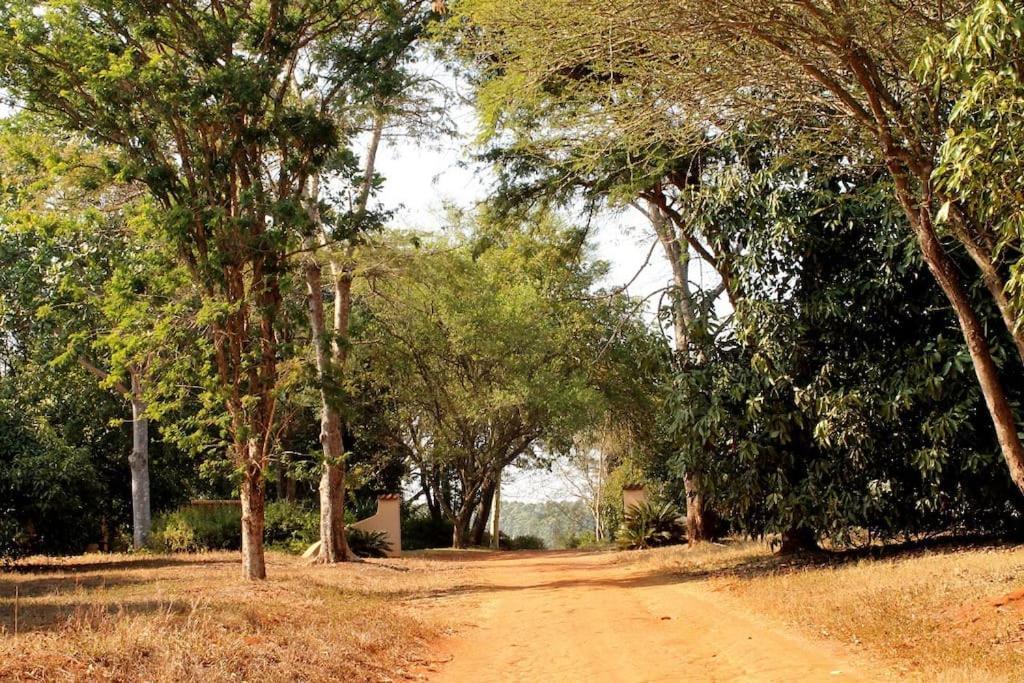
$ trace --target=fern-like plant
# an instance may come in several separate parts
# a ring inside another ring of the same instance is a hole
[[[348,544],[353,553],[360,557],[366,557],[381,558],[386,557],[391,548],[391,544],[387,539],[387,533],[383,531],[366,531],[352,527],[348,527],[346,532]]]
[[[623,522],[618,531],[617,542],[622,549],[644,549],[677,544],[685,541],[685,522],[678,509],[670,503],[661,504],[649,502],[643,502],[629,507],[625,512]]]

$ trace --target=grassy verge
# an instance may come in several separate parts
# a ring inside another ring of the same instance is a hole
[[[426,661],[427,645],[446,625],[434,611],[430,598],[460,583],[461,571],[457,564],[420,559],[331,567],[311,566],[287,555],[270,554],[269,581],[255,585],[242,582],[236,553],[212,553],[199,555],[149,556],[92,556],[76,558],[26,560],[13,571],[0,572],[0,680],[218,681],[223,680],[276,681],[309,680],[367,681],[400,678]]]
[[[1023,680],[1024,672],[1024,584],[1024,546],[966,546],[907,551],[878,559],[844,555],[798,559],[776,557],[761,544],[740,543],[694,549],[673,549],[652,552],[635,560],[686,579],[706,582],[711,590],[726,592],[755,611],[794,627],[811,636],[839,641],[911,679],[935,681]]]

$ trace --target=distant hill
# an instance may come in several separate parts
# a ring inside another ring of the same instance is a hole
[[[500,525],[503,532],[509,536],[534,535],[543,539],[548,548],[565,547],[565,540],[571,536],[593,531],[594,527],[593,515],[582,501],[563,501],[532,503],[512,501],[502,501]]]

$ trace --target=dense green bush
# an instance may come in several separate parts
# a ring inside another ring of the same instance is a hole
[[[544,550],[546,547],[544,540],[535,535],[526,534],[512,537],[509,542],[509,550]]]
[[[619,546],[625,549],[643,549],[677,544],[685,541],[685,521],[677,508],[669,503],[662,503],[643,502],[629,507],[624,514],[624,520],[617,535]]]
[[[264,539],[274,549],[300,554],[319,539],[319,515],[318,511],[300,503],[284,501],[276,501],[268,504],[266,508]]]
[[[402,519],[402,540],[403,548],[409,550],[451,547],[453,538],[453,524],[447,520],[435,520],[429,516],[415,513]]]
[[[611,544],[606,541],[598,541],[594,533],[589,531],[567,537],[564,541],[564,545],[566,549],[590,550],[607,549]]]
[[[233,550],[241,548],[241,513],[239,507],[232,505],[186,505],[169,513],[158,515],[154,521],[153,532],[150,541],[150,547],[160,552],[193,552],[217,550]]]
[[[241,548],[241,520],[239,507],[231,504],[221,505],[186,505],[174,511],[157,517],[154,523],[154,530],[150,543],[152,548],[161,552],[192,552],[216,550],[232,550]],[[283,501],[274,501],[266,505],[264,538],[267,544],[275,549],[290,552],[302,552],[319,538],[319,517],[317,512],[302,504]]]

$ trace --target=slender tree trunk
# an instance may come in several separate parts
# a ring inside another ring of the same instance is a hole
[[[490,547],[494,550],[500,550],[500,528],[501,506],[501,477],[499,473],[493,492],[493,522],[492,526]]]
[[[261,580],[266,578],[266,568],[263,541],[265,518],[265,480],[258,462],[259,444],[251,441],[247,446],[247,456],[244,477],[241,487],[242,541],[242,553],[243,575],[248,580]]]
[[[890,169],[896,183],[897,191],[919,243],[925,261],[940,287],[951,304],[960,326],[1006,463],[1013,481],[1024,494],[1024,448],[1018,435],[1016,419],[998,373],[984,329],[961,282],[955,265],[946,253],[935,233],[932,222],[930,197],[926,193],[917,206],[913,203],[906,176],[897,168],[891,165]]]
[[[145,546],[152,529],[149,465],[149,422],[145,414],[147,406],[142,397],[141,371],[138,367],[130,366],[129,371],[131,379],[130,388],[119,382],[114,385],[118,392],[130,400],[132,408],[132,434],[133,448],[128,460],[130,470],[133,516],[133,547],[138,550]],[[91,362],[88,358],[81,356],[78,361],[89,372],[101,380],[107,380],[110,374]]]
[[[653,226],[672,269],[674,289],[673,302],[673,316],[676,353],[681,359],[689,356],[692,331],[696,321],[689,279],[690,257],[688,244],[679,238],[678,232],[661,208],[651,201],[648,205]],[[701,488],[699,478],[694,472],[685,472],[684,477],[684,486],[686,498],[686,517],[688,542],[694,544],[711,540],[713,531],[707,518],[706,501]]]
[[[333,403],[329,385],[335,369],[329,356],[323,297],[321,268],[313,252],[307,259],[305,270],[309,302],[309,313],[312,342],[314,347],[320,398],[321,429],[320,436],[323,452],[323,464],[319,489],[320,511],[320,547],[318,561],[322,563],[334,563],[347,560],[351,557],[345,536],[344,511],[344,451],[340,415]]]
[[[131,479],[133,518],[133,545],[137,550],[144,547],[150,535],[152,526],[149,463],[149,426],[148,419],[145,415],[146,405],[141,396],[138,379],[133,375],[133,396],[131,401],[133,417],[132,431],[133,435],[133,449],[129,459]]]

